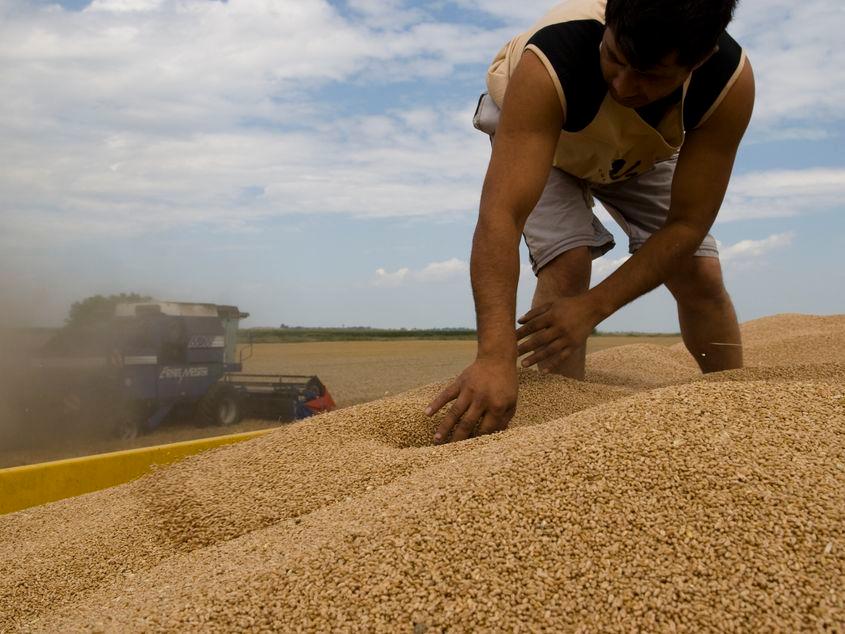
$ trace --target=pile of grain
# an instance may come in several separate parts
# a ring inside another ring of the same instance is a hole
[[[150,631],[262,628],[288,630],[470,631],[476,629],[699,630],[841,630],[845,621],[845,317],[819,318],[789,315],[748,323],[746,356],[761,366],[701,378],[681,351],[632,346],[590,356],[591,384],[523,372],[519,412],[509,432],[453,445],[429,446],[433,424],[420,413],[438,386],[339,411],[255,440],[198,456],[122,487],[0,518],[0,629]],[[816,364],[806,346],[823,343]]]
[[[644,390],[694,380],[699,374],[698,366],[681,343],[670,347],[651,344],[636,344],[612,348],[596,352],[590,355],[587,370],[587,381],[611,385],[624,386],[638,390]]]

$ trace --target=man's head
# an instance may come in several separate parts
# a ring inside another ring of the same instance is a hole
[[[602,43],[601,60],[602,70],[612,96],[623,105],[634,108],[641,107],[669,95],[682,85],[692,71],[702,64],[715,52],[718,39],[732,18],[738,0],[606,0],[606,31]]]

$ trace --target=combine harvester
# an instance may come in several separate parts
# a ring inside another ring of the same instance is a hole
[[[156,428],[170,413],[193,414],[200,424],[225,426],[234,425],[246,416],[292,421],[333,409],[336,403],[317,376],[298,376],[242,374],[243,362],[252,355],[252,343],[237,353],[238,320],[248,317],[235,306],[171,302],[119,303],[111,320],[95,328],[64,331],[52,339],[32,361],[28,388],[20,394],[20,408],[30,420],[61,415],[67,419],[108,429],[120,437],[129,439]]]

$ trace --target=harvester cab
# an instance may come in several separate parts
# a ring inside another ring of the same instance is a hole
[[[252,352],[252,345],[238,350],[238,321],[249,316],[233,306],[176,302],[146,302],[117,304],[113,319],[89,332],[63,333],[47,344],[35,364],[54,388],[53,401],[57,398],[66,412],[103,420],[125,438],[156,428],[174,410],[191,410],[200,423],[208,425],[233,425],[246,415],[287,421],[299,419],[334,408],[334,400],[317,376],[255,375],[242,374],[243,362]]]

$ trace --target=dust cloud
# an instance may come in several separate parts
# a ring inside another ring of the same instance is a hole
[[[44,314],[44,308],[50,304],[45,293],[22,288],[7,281],[0,284],[0,353],[0,455],[10,450],[37,445],[50,437],[50,429],[39,429],[40,425],[33,425],[26,415],[28,396],[40,387],[32,379],[33,357],[56,330],[38,325]],[[11,466],[0,459],[0,467]]]
[[[80,375],[67,368],[53,369],[43,366],[39,358],[62,356],[68,347],[73,350],[75,337],[62,336],[61,341],[55,340],[61,332],[60,324],[69,307],[61,307],[61,300],[46,287],[42,290],[27,288],[4,279],[0,284],[0,308],[2,315],[0,322],[0,469],[52,459],[54,455],[72,456],[92,453],[95,446],[112,431],[103,428],[100,411],[108,411],[108,404],[101,401],[97,385],[86,385],[84,396],[80,391]]]

